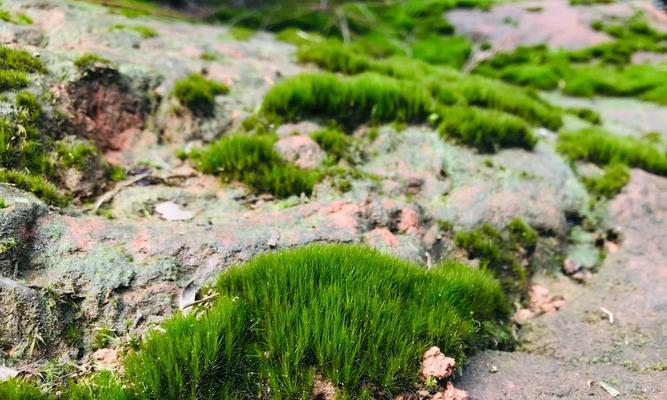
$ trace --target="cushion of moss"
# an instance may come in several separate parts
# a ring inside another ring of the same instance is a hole
[[[412,81],[416,85],[426,87],[437,100],[445,104],[473,105],[485,108],[495,109],[516,115],[532,123],[542,125],[555,131],[562,125],[561,112],[537,97],[521,89],[494,80],[471,76],[446,68],[436,66],[417,60],[400,57],[381,59],[374,59],[336,41],[330,40],[322,43],[316,43],[300,46],[297,52],[297,58],[302,62],[314,63],[323,68],[333,72],[342,72],[348,74],[357,74],[369,71],[403,80]]]
[[[521,264],[520,256],[533,254],[537,241],[537,235],[535,231],[520,220],[516,219],[509,223],[502,232],[487,223],[473,230],[457,232],[453,239],[456,245],[467,252],[469,258],[479,260],[482,269],[492,271],[499,279],[505,291],[513,296],[520,297],[525,294],[529,270]]]
[[[617,136],[599,128],[590,128],[579,131],[573,132],[563,132],[558,136],[557,150],[572,160],[585,160],[600,165],[606,165],[612,163],[620,163],[636,168],[640,168],[659,175],[667,176],[667,155],[649,141],[625,136]]]
[[[428,270],[363,247],[340,245],[315,245],[297,249],[262,255],[221,275],[216,286],[220,295],[214,306],[202,316],[175,316],[164,325],[165,332],[152,334],[137,353],[129,357],[125,365],[128,378],[142,391],[141,398],[162,399],[225,398],[246,398],[269,395],[281,398],[308,398],[316,371],[332,381],[346,394],[355,399],[365,388],[375,388],[374,397],[389,397],[405,390],[412,390],[419,377],[419,368],[424,351],[434,344],[461,363],[465,353],[486,344],[491,336],[482,327],[506,316],[508,309],[499,285],[489,274],[455,263],[447,263]]]
[[[402,81],[373,73],[366,73],[348,78],[326,73],[302,74],[288,79],[272,87],[265,97],[262,108],[265,113],[291,120],[298,120],[311,116],[333,118],[344,124],[355,125],[365,122],[390,122],[394,121],[413,122],[424,122],[433,110],[434,102],[427,90],[411,82]]]
[[[34,193],[35,195],[48,203],[55,205],[64,206],[69,202],[66,196],[60,193],[56,187],[45,178],[39,175],[32,175],[24,171],[8,170],[0,170],[0,182],[12,184],[21,189]]]
[[[30,84],[30,80],[28,76],[25,72],[15,71],[10,71],[0,70],[0,91],[14,90],[24,88]]]
[[[28,52],[23,50],[15,49],[3,46],[0,46],[0,70],[9,70],[32,73],[33,72],[45,72],[46,70],[40,59],[35,57]]]
[[[177,81],[174,86],[173,94],[178,100],[195,114],[202,116],[208,116],[213,113],[215,96],[229,93],[229,88],[225,85],[216,81],[207,79],[202,74],[192,74],[187,77]]]
[[[442,135],[452,138],[462,143],[476,148],[481,152],[492,153],[501,148],[518,147],[530,150],[534,148],[537,140],[522,119],[494,110],[485,110],[472,107],[443,107],[439,113],[442,118],[439,130]]]
[[[326,152],[328,156],[333,162],[337,162],[341,160],[353,161],[353,157],[351,153],[351,149],[355,142],[355,138],[344,133],[337,129],[331,128],[327,128],[314,132],[309,136]]]
[[[629,169],[625,164],[619,163],[613,163],[605,166],[603,174],[595,176],[582,177],[582,181],[589,192],[601,197],[611,198],[618,194],[628,181],[630,176]]]
[[[205,173],[219,175],[226,181],[236,181],[243,182],[255,191],[261,193],[270,193],[278,197],[287,197],[291,195],[310,194],[319,177],[316,172],[301,169],[284,161],[278,153],[273,149],[274,138],[269,136],[253,135],[232,135],[226,136],[202,149],[191,152],[191,157],[195,162],[197,168]]]

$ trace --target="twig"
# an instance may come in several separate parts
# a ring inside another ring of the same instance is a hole
[[[131,179],[121,182],[115,186],[112,190],[108,191],[97,200],[91,209],[92,213],[95,214],[102,205],[110,200],[123,189],[134,184],[143,179],[151,175],[149,173],[145,173],[138,175]]]
[[[603,389],[609,393],[612,397],[616,397],[620,395],[620,392],[614,388],[604,382],[600,381],[599,384]]]
[[[601,311],[605,313],[608,317],[609,322],[610,324],[614,324],[614,315],[611,311],[604,307],[599,307]]]
[[[194,301],[190,303],[188,303],[182,306],[182,309],[185,309],[195,305],[207,302],[217,297],[218,295],[218,293],[214,293],[214,294],[207,296],[199,300]]]

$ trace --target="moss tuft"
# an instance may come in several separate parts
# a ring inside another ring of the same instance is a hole
[[[215,96],[229,93],[229,88],[222,83],[205,78],[202,74],[192,74],[187,77],[177,81],[174,86],[173,95],[184,105],[196,115],[201,116],[209,116],[213,114],[215,102]]]
[[[329,161],[328,164],[335,164],[342,160],[344,160],[350,163],[354,163],[355,159],[353,152],[353,148],[357,141],[354,137],[349,136],[337,129],[333,128],[327,128],[315,132],[311,134],[312,139],[327,153]]]
[[[308,195],[312,192],[314,184],[320,179],[317,172],[304,170],[284,161],[278,153],[273,148],[274,139],[268,136],[232,135],[226,136],[202,149],[193,151],[190,156],[195,162],[197,168],[202,172],[221,176],[225,182],[236,181],[243,182],[258,193],[269,193],[281,198],[304,193]]]
[[[482,269],[492,271],[502,284],[505,291],[514,296],[520,297],[525,294],[527,288],[528,270],[522,263],[522,258],[531,255],[537,243],[537,233],[519,219],[515,219],[508,224],[503,232],[499,231],[489,224],[485,224],[478,228],[470,231],[462,231],[455,234],[454,243],[459,247],[467,252],[469,258],[479,260]]]
[[[29,73],[40,72],[45,72],[46,69],[40,59],[23,50],[0,46],[0,70],[11,70]]]
[[[659,175],[667,176],[667,155],[649,140],[623,136],[618,136],[598,128],[590,128],[575,132],[562,132],[559,136],[556,149],[571,160],[586,160],[602,166],[614,163],[620,163],[636,168],[640,168]]]
[[[153,38],[159,36],[159,33],[154,29],[149,27],[136,25],[132,25],[116,24],[117,25],[112,25],[109,29],[110,32],[121,31],[128,32],[132,32],[137,34],[144,39],[148,39]]]
[[[367,386],[374,387],[373,397],[391,398],[404,390],[412,390],[419,379],[419,368],[424,351],[434,344],[461,363],[466,352],[489,343],[492,334],[479,326],[495,325],[497,320],[506,316],[508,309],[499,285],[488,273],[450,262],[427,271],[415,265],[362,247],[341,245],[316,245],[260,256],[221,275],[216,285],[219,297],[214,306],[199,318],[194,314],[174,317],[164,325],[165,333],[154,333],[126,363],[127,376],[147,398],[174,399],[189,398],[191,393],[198,393],[204,398],[234,398],[250,392],[260,397],[305,398],[311,393],[315,371],[332,382],[345,398],[358,398]]]
[[[92,69],[97,65],[102,65],[106,66],[111,65],[111,61],[99,55],[90,53],[87,53],[77,58],[74,62],[74,65],[80,70],[84,71]]]
[[[60,193],[56,187],[41,176],[37,175],[32,175],[22,171],[10,170],[0,170],[0,182],[12,184],[23,190],[30,191],[42,199],[51,204],[61,206],[65,206],[69,201],[66,196]]]
[[[582,177],[582,181],[589,192],[599,197],[613,198],[628,182],[630,175],[627,165],[620,163],[613,163],[606,166],[603,173],[598,176],[592,176]]]

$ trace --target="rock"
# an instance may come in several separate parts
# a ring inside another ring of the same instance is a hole
[[[309,136],[305,135],[299,135],[295,136],[290,136],[279,140],[275,145],[276,149],[286,161],[294,163],[299,167],[308,169],[316,167],[325,159],[326,155],[320,148],[318,144]]]
[[[386,228],[377,228],[365,234],[365,240],[369,246],[394,253],[398,252],[400,243],[396,236],[392,234],[390,230]]]
[[[424,353],[422,365],[422,375],[426,378],[433,377],[439,380],[443,379],[452,375],[455,364],[455,359],[447,357],[442,353],[438,347],[434,346]]]
[[[512,320],[514,322],[518,325],[523,325],[526,323],[535,316],[535,312],[529,309],[522,308],[522,309],[517,310],[517,312],[513,315]]]
[[[17,370],[10,368],[2,366],[0,366],[0,382],[2,382],[13,378],[17,376],[19,372]]]
[[[313,122],[307,121],[303,121],[295,124],[293,123],[284,124],[279,127],[276,131],[277,135],[282,138],[284,138],[294,135],[292,134],[308,135],[321,129],[319,125]]]
[[[469,396],[467,392],[463,390],[455,388],[452,382],[448,382],[445,390],[438,393],[432,397],[432,400],[469,400]]]
[[[143,126],[146,116],[155,110],[156,104],[151,93],[158,83],[154,78],[148,76],[132,77],[122,74],[112,66],[98,65],[83,73],[79,79],[55,90],[57,96],[67,110],[68,120],[72,131],[78,135],[95,141],[98,148],[104,151],[109,150],[115,151],[127,149],[131,144],[132,139]]]
[[[29,259],[28,254],[31,250],[33,242],[33,230],[36,220],[47,212],[46,205],[33,195],[22,191],[6,184],[0,184],[0,198],[4,199],[8,207],[0,210],[0,276],[12,277],[21,270]]]
[[[529,295],[531,307],[532,310],[537,313],[550,313],[558,310],[565,305],[565,299],[561,296],[550,296],[548,288],[538,285],[532,285],[529,290]]]
[[[108,348],[97,349],[93,354],[93,358],[97,364],[101,367],[105,369],[116,369],[120,366],[120,361],[118,351],[119,350]]]

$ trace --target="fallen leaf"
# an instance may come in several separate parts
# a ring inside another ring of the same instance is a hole
[[[155,210],[160,216],[160,217],[168,221],[184,221],[193,218],[193,213],[182,209],[181,207],[176,204],[169,201],[158,204],[155,208]]]

